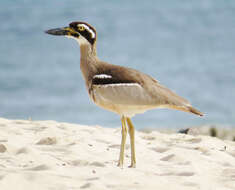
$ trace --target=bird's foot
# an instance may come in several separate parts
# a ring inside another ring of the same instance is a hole
[[[122,169],[123,169],[123,163],[119,161],[117,165],[119,167]]]
[[[130,163],[132,164],[129,166],[127,167],[132,168],[136,168],[136,163]]]

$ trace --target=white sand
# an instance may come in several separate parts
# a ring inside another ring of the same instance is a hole
[[[111,129],[99,127],[84,126],[65,123],[60,123],[53,121],[34,121],[12,120],[0,119],[0,190],[66,190],[89,189],[99,190],[108,189],[123,190],[121,189],[136,190],[134,189],[182,190],[186,189],[193,190],[235,190],[235,143],[231,141],[223,141],[216,138],[205,136],[193,136],[181,134],[163,134],[155,131],[150,133],[136,132],[136,144],[137,168],[128,168],[130,161],[130,157],[129,140],[127,145],[125,165],[123,169],[116,167],[119,154],[119,146],[121,139],[120,129]]]

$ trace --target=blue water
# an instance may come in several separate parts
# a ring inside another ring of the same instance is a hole
[[[85,21],[96,27],[98,34],[98,54],[101,59],[111,63],[135,68],[151,75],[162,83],[190,101],[197,108],[207,114],[203,119],[187,113],[171,110],[162,109],[145,112],[147,113],[133,117],[136,128],[151,127],[181,127],[208,124],[217,124],[235,126],[235,0],[199,0],[195,1],[183,0],[174,1],[160,0],[137,1],[73,0],[1,0],[0,5],[0,117],[15,119],[52,120],[110,127],[120,126],[119,116],[97,107],[89,100],[79,68],[80,52],[76,42],[66,38],[46,35],[43,31],[52,28],[65,26],[72,21]]]

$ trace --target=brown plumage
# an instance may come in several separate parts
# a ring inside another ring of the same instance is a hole
[[[96,53],[96,46],[97,34],[94,27],[84,22],[73,22],[67,27],[49,30],[45,32],[54,35],[63,35],[75,39],[80,45],[80,68],[82,72],[90,98],[92,99],[95,104],[103,108],[116,113],[120,115],[122,123],[122,138],[120,154],[118,165],[122,167],[124,158],[124,149],[126,140],[127,126],[128,123],[131,146],[131,167],[135,167],[136,163],[135,155],[134,132],[134,127],[130,118],[138,113],[142,113],[148,110],[156,108],[168,108],[196,114],[196,115],[203,116],[201,112],[192,107],[189,102],[162,85],[150,76],[134,69],[111,64],[99,60]]]

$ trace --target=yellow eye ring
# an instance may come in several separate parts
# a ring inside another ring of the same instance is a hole
[[[85,29],[85,27],[83,26],[78,26],[78,30],[80,31],[84,31]]]

